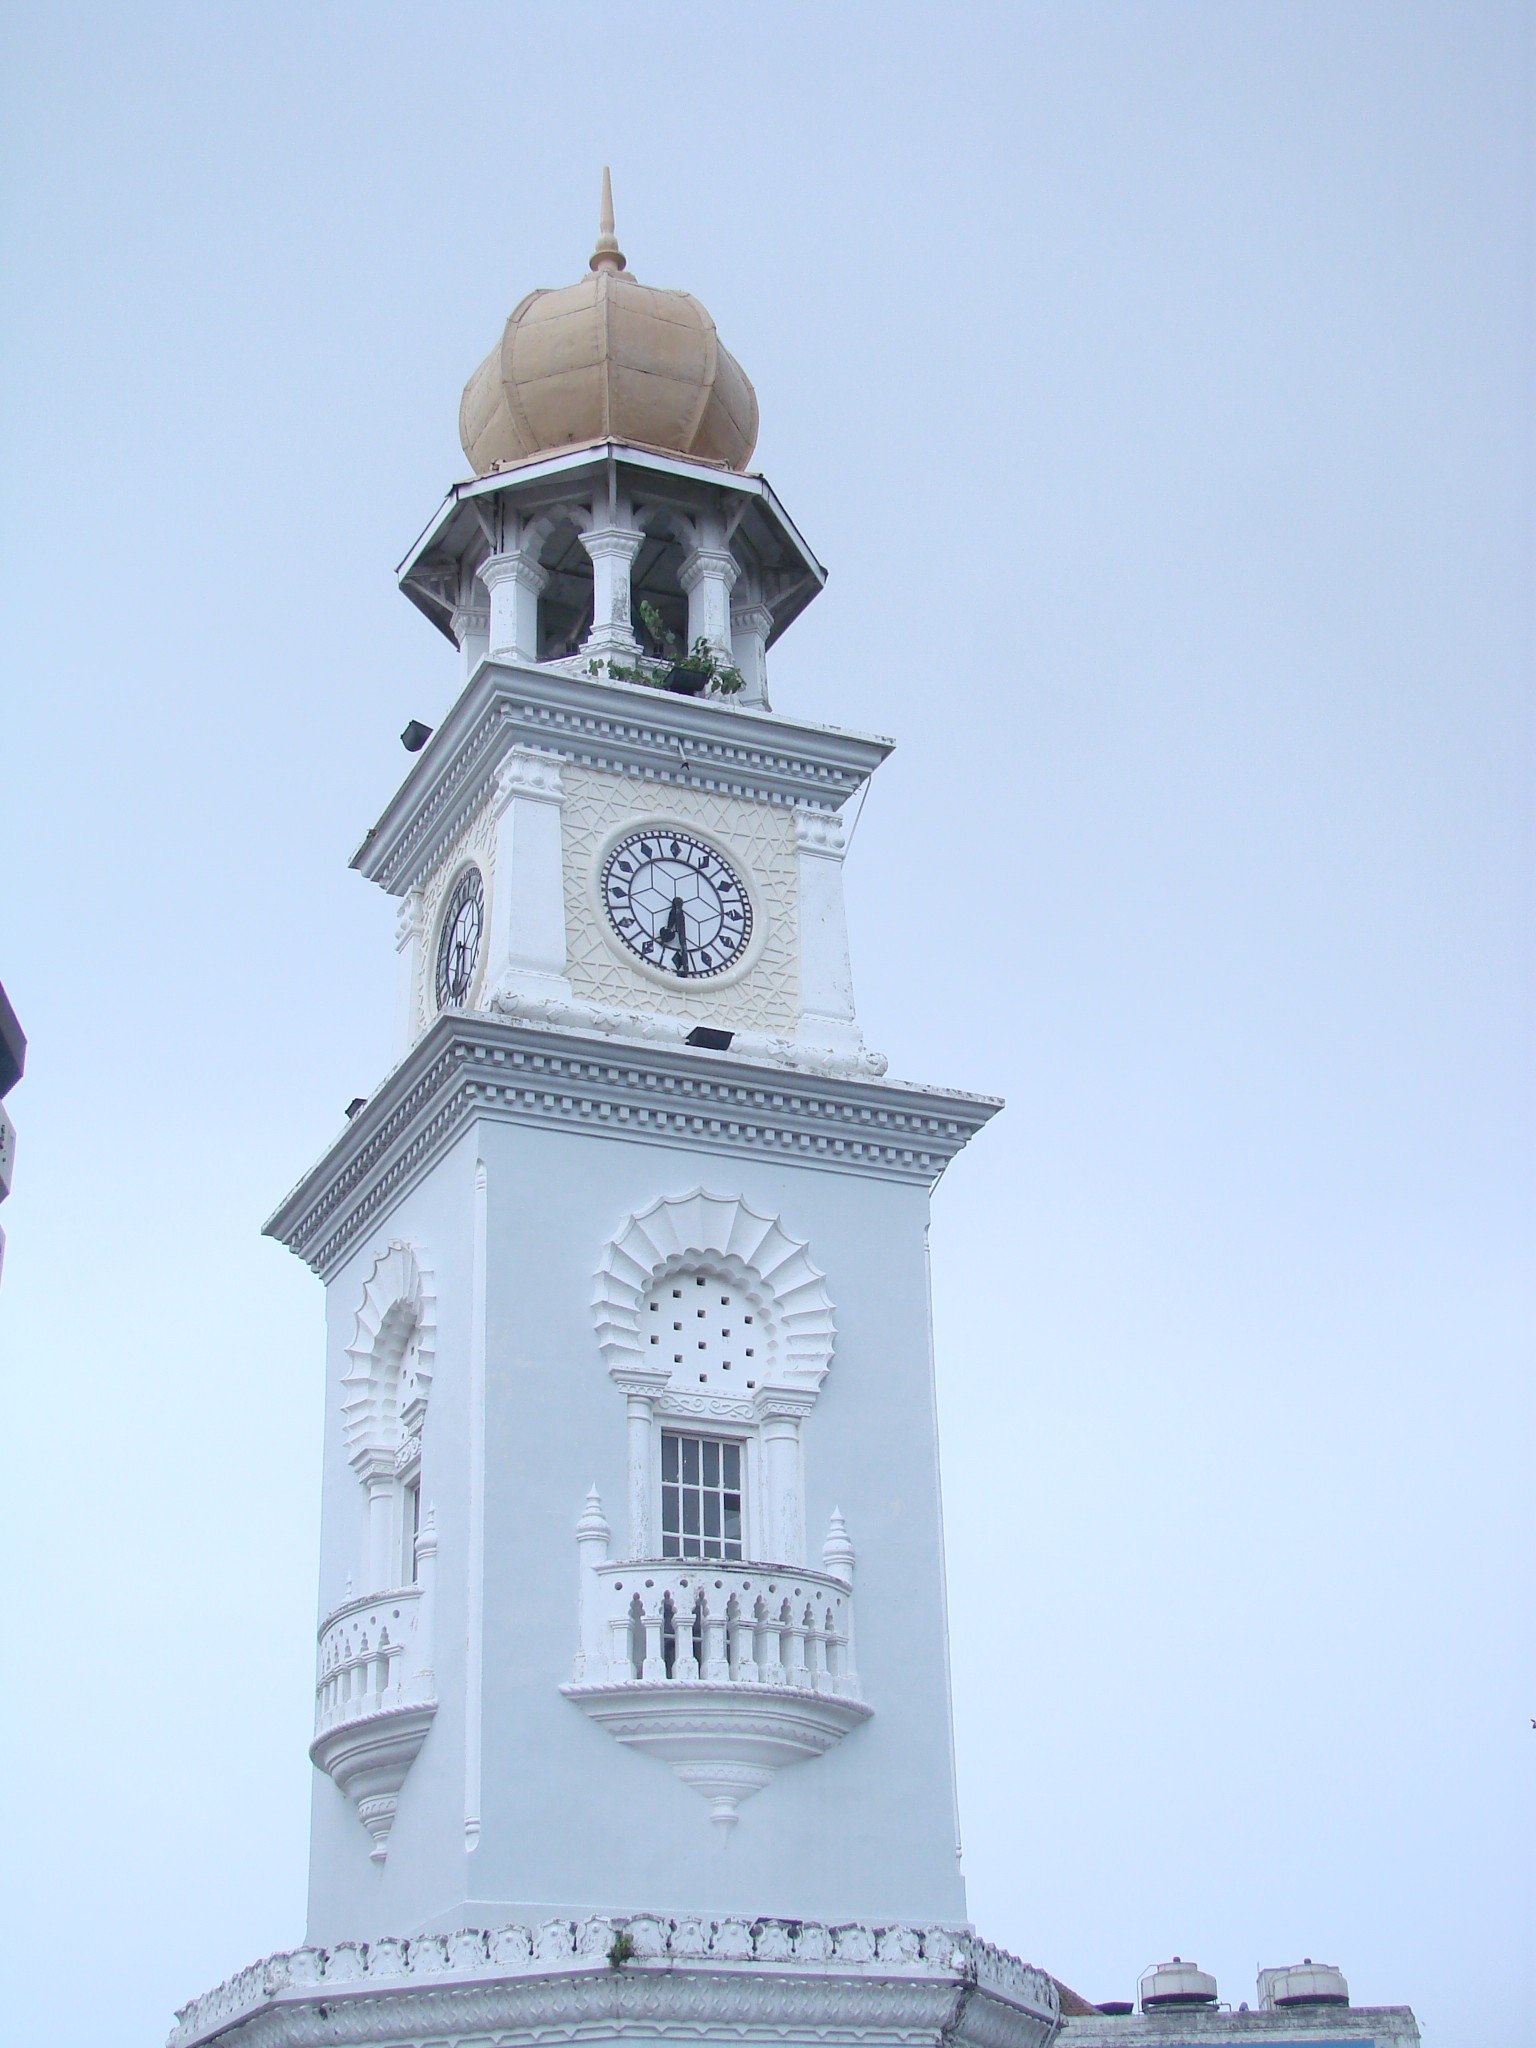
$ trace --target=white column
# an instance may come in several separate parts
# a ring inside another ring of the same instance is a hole
[[[651,1460],[653,1421],[653,1402],[646,1396],[631,1391],[626,1402],[630,1525],[630,1549],[632,1556],[642,1559],[650,1557],[654,1549],[651,1502]]]
[[[435,1579],[438,1544],[434,1509],[429,1505],[415,1540],[416,1581],[420,1589],[417,1620],[417,1641],[418,1677],[422,1683],[424,1694],[435,1697],[435,1651],[434,1630]]]
[[[594,580],[593,626],[582,651],[588,655],[632,661],[640,650],[631,625],[631,568],[645,536],[631,527],[595,527],[579,536],[593,564]]]
[[[759,1439],[765,1466],[762,1493],[766,1526],[762,1533],[761,1561],[794,1566],[803,1564],[805,1552],[801,1468],[801,1421],[815,1397],[778,1390],[766,1390],[758,1396]]]
[[[518,551],[489,556],[476,571],[490,596],[486,654],[493,660],[530,662],[537,659],[538,600],[548,581],[548,572],[533,559]]]
[[[689,597],[688,650],[702,639],[726,658],[732,654],[730,595],[741,568],[727,548],[697,547],[684,555],[679,572],[679,583]]]
[[[837,814],[797,807],[794,813],[799,885],[800,991],[799,1040],[804,1044],[836,1052],[858,1052],[862,1045],[855,1012],[842,874],[845,837],[841,818]]]
[[[562,830],[563,786],[558,758],[521,746],[510,751],[498,768],[494,815],[496,838],[487,938],[486,985],[492,1005],[515,1007],[533,1002],[569,1002],[571,990],[565,976],[566,950]]]
[[[766,643],[773,625],[773,615],[767,604],[754,600],[732,604],[730,616],[732,660],[744,679],[743,690],[735,701],[742,705],[758,705],[766,709],[769,705],[766,668]]]
[[[397,981],[396,1038],[396,1058],[403,1056],[414,1042],[418,1015],[425,929],[423,891],[416,886],[406,892],[397,918],[396,941],[400,962]]]
[[[393,1589],[398,1572],[398,1563],[395,1557],[394,1526],[395,1491],[392,1462],[388,1468],[371,1471],[367,1479],[368,1527],[368,1589],[372,1594]]]
[[[460,604],[454,608],[451,619],[452,630],[463,657],[465,677],[472,676],[489,651],[490,610],[486,604]]]
[[[590,1490],[576,1531],[578,1552],[580,1635],[574,1682],[597,1682],[606,1675],[609,1656],[608,1631],[597,1574],[608,1558],[611,1530],[602,1511],[600,1498],[595,1488]]]

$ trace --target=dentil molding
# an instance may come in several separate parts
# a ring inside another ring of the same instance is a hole
[[[1060,2020],[1054,1980],[965,1930],[899,1925],[639,1914],[568,1919],[300,1949],[266,1958],[179,2010],[168,2048],[238,2040],[241,2048],[372,2048],[430,2040],[441,2048],[553,2048],[571,2041],[674,2040],[739,2044],[870,2044],[870,2048],[1045,2048]]]
[[[932,1186],[953,1157],[1002,1105],[997,1099],[871,1079],[793,1075],[724,1053],[596,1041],[578,1034],[463,1013],[440,1015],[268,1221],[264,1229],[325,1275],[333,1271],[377,1217],[415,1183],[473,1118],[577,1127],[634,1141],[727,1155],[756,1154],[844,1173]]]

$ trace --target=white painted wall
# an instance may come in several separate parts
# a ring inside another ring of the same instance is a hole
[[[482,1121],[375,1228],[332,1281],[321,1611],[339,1604],[364,1537],[364,1497],[340,1446],[340,1380],[355,1307],[377,1250],[391,1238],[418,1239],[437,1279],[437,1363],[423,1439],[423,1488],[438,1520],[437,1718],[401,1792],[387,1863],[375,1866],[352,1804],[322,1777],[315,1792],[309,1939],[320,1942],[559,1911],[639,1909],[962,1922],[966,1907],[956,1853],[941,1536],[926,1270],[927,1195],[920,1187],[822,1168],[645,1144],[579,1131]],[[858,1551],[857,1622],[861,1681],[874,1716],[822,1758],[788,1768],[743,1807],[735,1832],[722,1842],[702,1801],[663,1765],[621,1746],[560,1694],[577,1647],[578,1585],[574,1525],[593,1482],[619,1527],[625,1498],[625,1407],[599,1356],[589,1305],[601,1250],[631,1212],[700,1184],[782,1217],[825,1271],[839,1326],[835,1359],[805,1429],[806,1517],[815,1550],[833,1508],[841,1506]],[[478,1308],[473,1255],[476,1159],[485,1161],[483,1616],[479,1786],[465,1784],[474,1735],[467,1698],[474,1571],[471,1389]],[[465,1817],[480,1821],[477,1847],[466,1848]]]

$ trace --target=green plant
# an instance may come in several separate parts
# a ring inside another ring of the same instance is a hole
[[[679,659],[666,652],[654,655],[642,654],[634,664],[609,658],[588,658],[587,673],[666,690],[672,669],[677,668],[704,675],[706,694],[734,695],[744,687],[744,677],[734,665],[724,660],[710,642],[701,636],[696,639],[690,651]],[[648,635],[664,649],[675,644],[655,608],[646,601],[640,605],[641,621]]]
[[[634,1958],[637,1952],[632,1938],[628,1931],[622,1929],[615,1932],[608,1954],[609,1967],[615,1971]]]

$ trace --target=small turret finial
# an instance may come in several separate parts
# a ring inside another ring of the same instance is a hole
[[[626,268],[626,260],[615,238],[611,179],[610,170],[605,165],[602,175],[602,192],[599,233],[594,252],[589,260],[589,266],[595,273],[604,270],[621,271]]]

